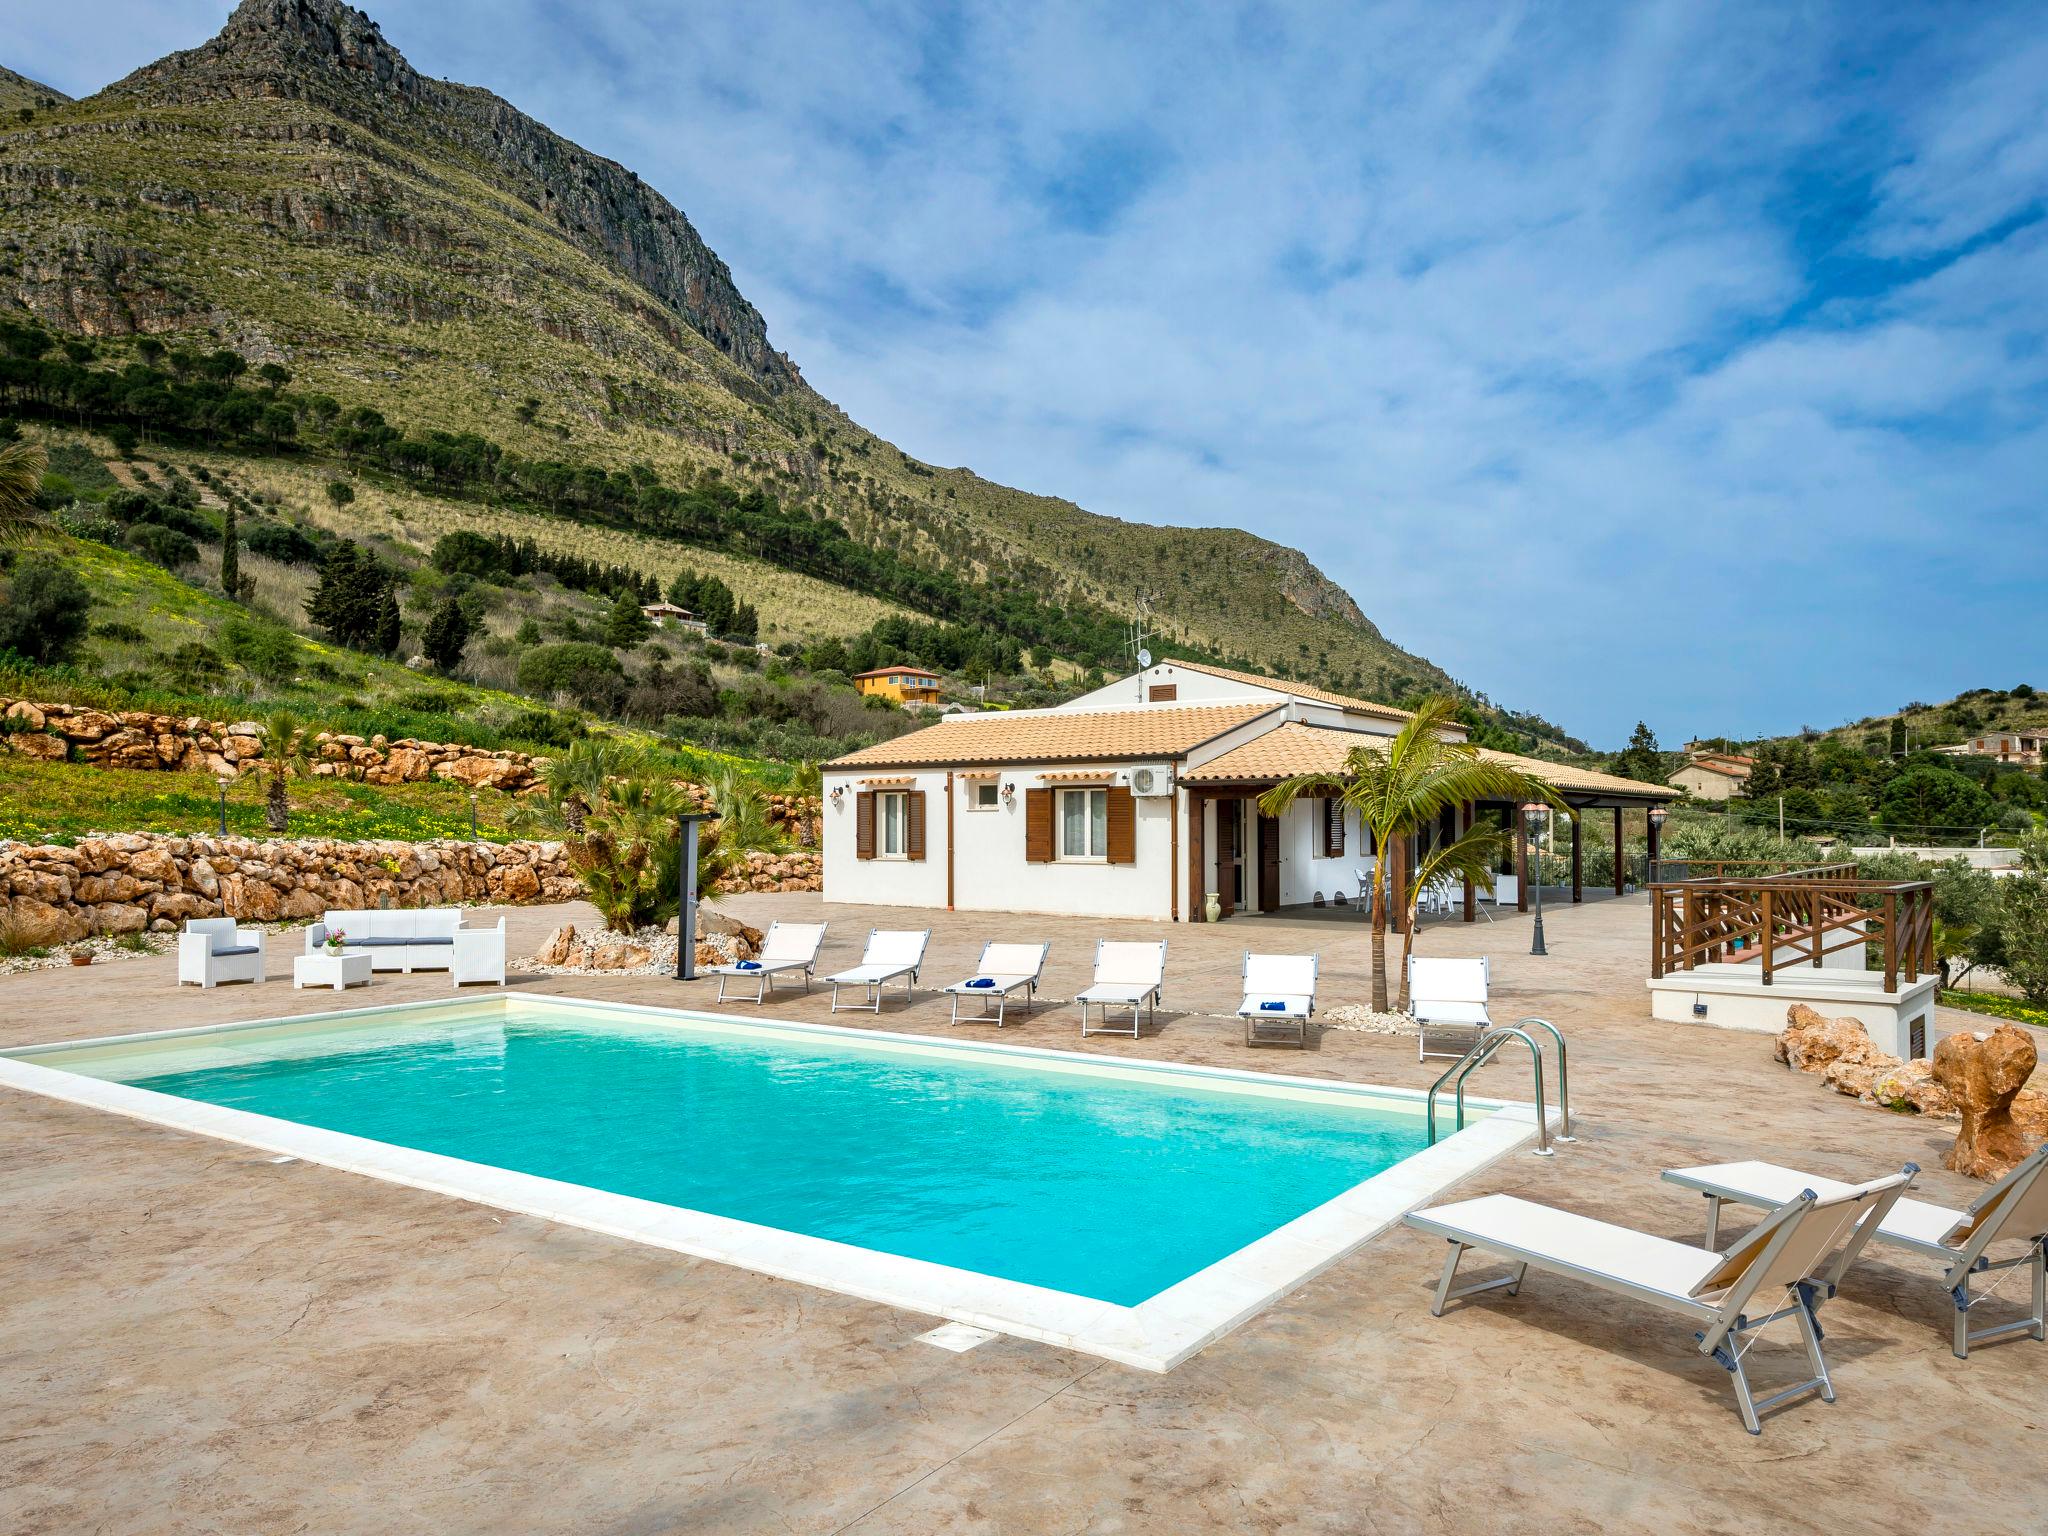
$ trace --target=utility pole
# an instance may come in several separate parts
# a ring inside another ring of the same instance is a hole
[[[1785,824],[1783,795],[1781,794],[1777,797],[1778,815],[1778,840],[1782,845],[1785,841]]]

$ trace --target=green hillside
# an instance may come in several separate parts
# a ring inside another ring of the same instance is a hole
[[[23,110],[32,114],[68,103],[71,99],[55,89],[0,66],[0,115],[19,121]]]
[[[1392,644],[1302,555],[1242,532],[1136,526],[918,461],[868,432],[810,389],[686,218],[628,170],[581,151],[486,92],[418,77],[362,14],[328,0],[247,0],[215,40],[147,67],[90,98],[0,126],[8,241],[0,251],[0,311],[94,343],[95,370],[153,361],[143,342],[204,355],[223,349],[286,370],[294,398],[372,409],[402,434],[470,434],[520,462],[634,478],[684,496],[716,490],[827,530],[888,558],[900,578],[889,589],[786,549],[762,548],[762,558],[931,617],[989,626],[1041,599],[1065,616],[1055,636],[1041,619],[1008,625],[1019,644],[1043,633],[1067,662],[1113,664],[1134,588],[1150,593],[1161,645],[1398,700],[1450,682],[1434,665]],[[625,531],[704,545],[703,530],[653,517]],[[855,627],[871,609],[837,603],[808,632]],[[582,522],[630,520],[573,502],[556,510]],[[507,506],[496,487],[470,482],[460,499]],[[1531,738],[1558,736],[1540,721],[1520,721]]]

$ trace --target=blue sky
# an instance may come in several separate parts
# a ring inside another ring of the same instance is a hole
[[[914,455],[1138,520],[1243,526],[1307,550],[1389,634],[1505,704],[1534,709],[1607,746],[1643,716],[1664,740],[1819,726],[1974,686],[2048,685],[2048,37],[2038,5],[1759,4],[985,7],[392,0],[371,12],[422,72],[487,86],[582,144],[632,166],[689,214],[817,388]],[[175,0],[80,0],[11,17],[5,64],[79,94],[216,29],[228,7]]]

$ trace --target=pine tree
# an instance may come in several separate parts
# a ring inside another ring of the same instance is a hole
[[[422,643],[424,654],[441,672],[451,672],[460,662],[471,632],[470,623],[459,602],[452,597],[443,599],[432,615],[425,630]]]
[[[237,600],[240,582],[239,565],[239,542],[236,510],[230,502],[225,509],[220,570],[220,581],[223,592],[232,601]]]
[[[401,619],[399,607],[392,589],[386,585],[376,612],[376,624],[374,636],[374,648],[379,655],[390,656],[397,652],[401,637]]]
[[[1661,784],[1667,781],[1662,753],[1654,735],[1644,722],[1639,721],[1631,735],[1628,745],[1614,760],[1614,770],[1618,775],[1644,783]]]
[[[317,587],[305,605],[308,617],[337,643],[357,649],[376,649],[381,639],[385,603],[390,600],[391,577],[374,557],[349,541],[339,541],[323,562]],[[396,604],[391,602],[391,648],[397,647]]]
[[[636,593],[623,585],[618,591],[606,620],[606,643],[616,649],[628,649],[643,642],[651,632],[651,623],[642,611]]]

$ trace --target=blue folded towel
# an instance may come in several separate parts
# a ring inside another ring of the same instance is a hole
[[[752,960],[739,960],[734,968],[741,970],[759,970],[763,967],[760,962]]]
[[[966,982],[967,987],[980,989],[993,989],[997,983],[991,978],[976,978]]]
[[[1284,1001],[1276,1000],[1263,1001],[1258,1005],[1261,1011],[1286,1011],[1286,1005]]]

